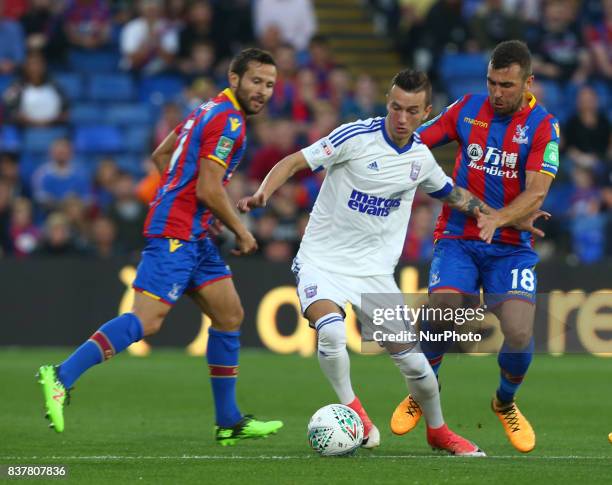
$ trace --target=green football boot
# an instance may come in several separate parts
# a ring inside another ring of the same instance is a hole
[[[283,421],[261,421],[257,420],[251,415],[245,415],[237,424],[232,427],[225,427],[215,426],[215,433],[217,443],[223,446],[233,446],[240,440],[265,438],[269,435],[276,434],[279,429],[283,427]]]
[[[45,365],[40,367],[37,376],[42,387],[44,398],[46,413],[45,417],[50,420],[49,426],[59,433],[63,432],[64,428],[64,419],[63,412],[64,406],[69,404],[70,398],[69,390],[66,389],[60,381],[57,375],[56,368],[51,365]]]

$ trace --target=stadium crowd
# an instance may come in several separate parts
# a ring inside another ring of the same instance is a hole
[[[42,255],[78,255],[104,258],[120,255],[137,255],[143,244],[141,232],[149,201],[153,198],[160,177],[146,156],[190,110],[225,87],[229,56],[243,46],[257,44],[273,52],[278,65],[278,83],[266,114],[249,121],[249,147],[241,168],[227,189],[234,200],[251,193],[279,159],[331,132],[341,122],[385,114],[384,96],[367,71],[355,76],[335,59],[326,38],[317,35],[317,20],[310,0],[139,0],[0,0],[0,258],[27,258]],[[428,71],[435,83],[435,112],[465,92],[485,90],[484,76],[462,78],[460,70],[469,59],[480,62],[497,42],[512,38],[525,38],[534,54],[535,95],[561,122],[563,151],[559,174],[543,207],[554,215],[545,228],[548,237],[537,245],[542,259],[560,257],[574,262],[594,263],[612,255],[612,140],[610,129],[612,110],[612,0],[367,0],[381,34],[393,38],[404,63]],[[322,180],[322,174],[300,173],[271,200],[267,208],[245,216],[259,242],[262,256],[271,261],[289,261],[294,255]],[[439,205],[422,195],[415,205],[402,259],[407,263],[430,260],[433,228]],[[218,241],[227,248],[233,244],[228,234],[222,233]],[[458,68],[450,54],[462,61]],[[452,160],[440,160],[448,167]]]

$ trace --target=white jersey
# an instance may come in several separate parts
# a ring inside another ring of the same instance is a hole
[[[434,197],[443,197],[452,190],[452,179],[448,178],[416,133],[406,146],[399,148],[388,136],[385,129],[385,119],[378,117],[343,125],[302,151],[312,171],[327,168],[327,173],[312,211],[296,260],[307,262],[326,271],[355,276],[371,276],[392,274],[400,256],[405,238],[415,191],[419,187]]]

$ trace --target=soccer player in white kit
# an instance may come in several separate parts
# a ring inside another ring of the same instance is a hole
[[[363,316],[362,299],[363,294],[401,295],[393,275],[405,238],[415,191],[419,187],[432,196],[447,202],[454,207],[474,216],[474,208],[487,212],[491,209],[465,189],[454,186],[414,131],[430,114],[431,85],[425,73],[405,69],[394,77],[387,98],[388,115],[343,125],[312,145],[285,158],[275,165],[254,195],[242,199],[237,205],[242,212],[264,206],[271,195],[294,173],[305,168],[328,169],[292,268],[296,275],[299,298],[304,315],[317,332],[319,363],[342,404],[349,406],[358,413],[364,424],[364,448],[372,448],[380,445],[380,433],[370,419],[351,385],[349,356],[346,349],[346,336],[343,309],[348,301]],[[427,440],[432,447],[463,456],[485,456],[478,446],[451,431],[443,421],[437,380],[418,344],[405,342],[384,345],[405,378],[410,391],[420,405],[427,423]]]

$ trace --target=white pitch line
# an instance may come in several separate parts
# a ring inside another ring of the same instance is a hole
[[[75,460],[92,461],[99,460],[101,461],[108,460],[222,460],[302,460],[319,459],[318,455],[311,455],[281,456],[274,455],[248,456],[212,455],[143,456],[111,455],[74,456],[0,456],[0,460],[12,460],[22,462],[30,460]],[[612,456],[577,456],[573,455],[563,456],[527,456],[507,455],[487,456],[486,458],[491,459],[539,460],[608,460],[612,461]],[[447,455],[374,455],[370,456],[362,455],[356,455],[351,459],[362,459],[366,460],[379,459],[447,459],[460,458]]]

